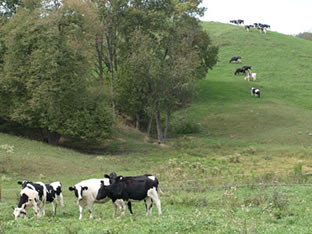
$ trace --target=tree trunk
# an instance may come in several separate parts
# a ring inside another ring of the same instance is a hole
[[[104,54],[103,53],[103,37],[99,35],[98,34],[96,41],[96,45],[97,59],[97,63],[96,68],[97,66],[97,71],[98,77],[102,80],[104,80],[104,75],[103,58]]]
[[[165,122],[165,127],[163,136],[164,140],[164,143],[166,143],[167,139],[168,125],[169,124],[170,112],[167,112],[167,114]]]
[[[150,137],[150,133],[152,125],[153,117],[153,113],[150,117],[148,124],[147,131],[147,136]]]
[[[160,112],[158,111],[156,111],[156,126],[158,139],[158,143],[160,144],[164,144],[164,141],[162,131],[160,119]]]
[[[106,33],[106,38],[107,46],[106,44],[108,58],[109,62],[109,70],[111,74],[111,78],[110,83],[112,99],[112,107],[113,117],[115,120],[115,108],[114,91],[114,67],[113,62],[115,59],[113,57],[112,47],[109,35],[107,34]]]
[[[136,129],[139,130],[140,130],[140,116],[138,112],[136,112],[136,122],[135,126],[136,124]]]

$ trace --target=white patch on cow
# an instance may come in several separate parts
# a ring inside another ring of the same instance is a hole
[[[103,181],[105,186],[109,186],[110,184],[109,179],[108,178],[104,178]]]
[[[159,198],[158,193],[155,187],[152,187],[154,188],[148,190],[147,193],[147,194],[153,201],[156,205],[158,210],[158,214],[160,215],[162,214],[161,209],[161,202]],[[151,214],[151,211],[150,212]]]
[[[154,181],[155,180],[155,176],[148,176],[148,178]]]
[[[81,189],[82,191],[82,186],[77,186],[76,188],[78,195],[78,200],[82,200],[83,198],[82,199],[82,194]]]

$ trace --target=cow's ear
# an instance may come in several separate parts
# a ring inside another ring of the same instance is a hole
[[[73,187],[69,187],[69,191],[72,191],[76,189]]]
[[[123,176],[118,176],[116,179],[116,181],[119,181],[123,179]]]
[[[101,181],[101,185],[104,185],[104,181],[102,179]]]
[[[88,188],[89,187],[86,186],[82,187],[82,190],[88,190]]]
[[[106,174],[105,174],[104,173],[104,178],[108,178],[109,180],[110,176]]]
[[[18,181],[17,184],[22,184],[22,181]]]

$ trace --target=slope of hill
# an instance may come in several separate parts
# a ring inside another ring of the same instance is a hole
[[[205,80],[201,81],[199,86],[200,92],[195,104],[188,109],[188,115],[202,124],[205,132],[212,136],[242,140],[250,143],[281,144],[302,145],[306,146],[310,145],[312,139],[309,135],[312,131],[312,98],[311,94],[312,76],[312,44],[308,41],[295,37],[273,32],[269,32],[265,35],[254,29],[250,32],[246,32],[243,27],[218,23],[206,22],[202,25],[208,32],[214,42],[220,47],[219,62],[207,76]],[[257,73],[257,81],[253,82],[245,81],[243,75],[234,75],[235,69],[245,65],[253,66],[251,71]],[[250,96],[250,87],[260,88],[262,97],[260,99]],[[242,56],[242,64],[230,64],[229,61],[232,56]]]

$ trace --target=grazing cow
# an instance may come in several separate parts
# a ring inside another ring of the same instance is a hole
[[[144,200],[146,205],[146,215],[150,216],[152,212],[152,202],[154,202],[158,209],[158,214],[161,215],[161,203],[158,194],[158,179],[153,176],[149,175],[143,175],[145,176],[129,177],[124,177],[120,176],[116,177],[111,185],[107,186],[102,182],[102,184],[97,196],[97,199],[102,199],[108,197],[112,199],[113,203],[118,199],[125,201],[121,203],[122,207],[122,215],[124,215],[125,207],[125,202],[135,201],[139,201]]]
[[[238,21],[236,20],[230,20],[230,23],[237,24],[238,24]]]
[[[26,215],[26,211],[31,207],[33,207],[35,215],[38,217],[44,216],[45,214],[45,207],[46,201],[47,191],[46,187],[44,183],[40,182],[33,183],[26,181],[20,182],[19,180],[18,184],[22,184],[23,187],[20,193],[20,198],[17,209],[15,208],[13,213],[15,217],[15,219],[17,219]]]
[[[255,26],[251,25],[246,25],[245,28],[245,30],[249,32],[250,30],[251,29]]]
[[[234,56],[236,57],[232,57],[229,62],[229,63],[233,62],[237,62],[241,63],[241,57],[239,56]]]
[[[244,24],[244,20],[238,19],[237,22],[239,24]]]
[[[251,96],[258,96],[256,97],[260,98],[260,89],[254,88],[252,86],[251,91]]]
[[[249,80],[256,81],[256,73],[252,73],[248,72],[247,76],[244,78],[246,80],[251,81]]]
[[[239,75],[237,74],[242,73],[246,74],[246,70],[242,68],[237,68],[235,72],[234,71],[234,75]]]
[[[18,181],[17,183],[22,185],[22,189],[24,189],[28,187],[29,189],[36,190],[38,193],[39,199],[42,200],[44,199],[44,205],[47,201],[48,202],[52,203],[53,207],[53,211],[54,217],[56,214],[57,200],[58,200],[62,209],[62,214],[64,214],[64,207],[63,196],[61,187],[61,183],[59,181],[51,183],[52,184],[44,184],[41,182],[32,183],[32,182],[25,180],[23,181]],[[43,207],[43,215],[45,215],[45,207]],[[16,210],[17,217],[18,216],[19,216]]]

